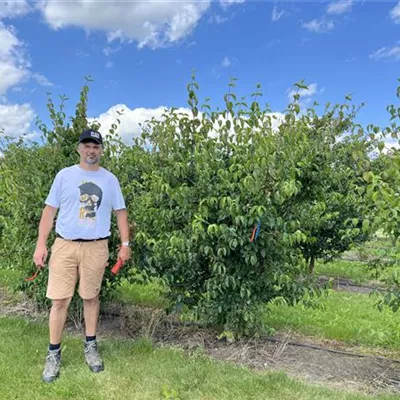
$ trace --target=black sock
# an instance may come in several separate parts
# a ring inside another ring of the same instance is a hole
[[[61,343],[55,344],[51,344],[50,342],[49,346],[49,350],[52,351],[61,351]]]
[[[86,336],[86,342],[96,341],[96,335],[92,336]]]

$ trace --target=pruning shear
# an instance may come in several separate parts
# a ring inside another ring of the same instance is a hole
[[[23,280],[27,282],[33,282],[31,281],[35,280],[39,273],[42,269],[42,267],[40,266],[36,266],[36,270],[34,274],[32,276],[28,277],[27,277]]]

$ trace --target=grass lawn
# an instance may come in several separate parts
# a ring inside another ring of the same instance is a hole
[[[152,307],[158,308],[162,308],[167,305],[167,301],[162,295],[162,288],[161,284],[156,281],[145,284],[131,284],[124,280],[121,285],[118,289],[116,295],[116,301],[123,303],[133,304]]]
[[[365,262],[341,260],[336,260],[336,261],[325,263],[316,263],[315,273],[320,276],[323,275],[334,278],[346,278],[351,279],[354,283],[367,285],[372,283],[376,284],[380,282],[373,276],[373,270],[369,268],[368,264]],[[391,276],[394,271],[399,271],[399,267],[395,265],[390,266],[386,266],[381,270],[379,272],[378,280],[383,280]]]
[[[350,345],[368,346],[377,349],[381,348],[396,352],[400,350],[400,313],[394,313],[387,308],[381,312],[374,306],[378,299],[378,296],[339,291],[329,291],[327,295],[322,297],[320,302],[321,308],[313,309],[300,305],[293,307],[281,305],[271,305],[268,313],[265,314],[265,321],[268,326],[277,330],[290,330],[304,335],[341,341]],[[128,303],[151,307],[158,307],[166,301],[160,296],[160,286],[155,283],[147,286],[123,284],[117,297]]]
[[[349,344],[376,347],[381,347],[394,351],[400,351],[400,313],[394,313],[387,308],[380,312],[374,306],[378,297],[341,291],[337,292],[330,291],[327,297],[320,298],[322,309],[312,309],[301,306],[290,307],[281,305],[272,305],[265,317],[265,322],[270,326],[276,329],[290,329],[299,333],[316,337],[338,340]]]
[[[373,296],[342,291],[338,292],[329,291],[327,296],[323,296],[320,301],[321,307],[317,309],[307,308],[301,305],[290,307],[282,305],[269,305],[269,312],[265,314],[265,321],[268,326],[277,330],[290,330],[304,335],[341,341],[350,345],[366,346],[377,349],[382,348],[395,352],[400,351],[400,313],[394,313],[387,309],[380,313],[374,305],[379,298]],[[166,304],[166,300],[162,297],[162,286],[156,282],[145,285],[123,283],[116,294],[116,300],[124,303],[140,305],[146,307],[159,308]],[[8,270],[0,270],[0,286],[12,285],[15,280],[15,272]]]
[[[224,363],[210,360],[200,352],[190,356],[186,355],[180,349],[164,348],[154,348],[151,342],[144,339],[137,342],[107,339],[101,341],[101,348],[106,364],[106,371],[98,375],[91,373],[83,362],[81,338],[67,336],[63,342],[63,367],[61,379],[53,385],[44,385],[40,380],[48,340],[47,327],[16,318],[1,317],[0,325],[0,399],[152,399],[190,400],[259,399],[318,399],[398,399],[399,395],[374,397],[329,390],[321,386],[307,385],[289,378],[283,373],[259,373]],[[320,339],[338,340],[348,344],[362,346],[366,352],[379,352],[383,349],[397,354],[400,350],[400,315],[387,310],[380,312],[373,306],[378,298],[363,294],[329,291],[326,297],[321,298],[322,309],[307,309],[302,306],[290,307],[279,305],[271,305],[264,318],[267,325],[277,330],[286,330]],[[146,285],[130,284],[124,281],[116,296],[117,301],[151,307],[161,307],[167,303],[162,294],[162,287],[157,281]],[[318,274],[346,277],[356,280],[365,277],[365,264],[341,261],[317,266]],[[20,276],[12,270],[0,269],[0,287],[12,287]]]
[[[31,400],[44,399],[83,399],[87,400],[120,399],[155,400],[159,399],[190,400],[225,400],[231,399],[250,400],[307,400],[357,400],[378,399],[393,400],[399,398],[391,395],[376,397],[329,390],[322,387],[304,384],[289,378],[283,373],[257,373],[244,368],[210,360],[201,354],[188,356],[178,349],[159,348],[155,349],[149,341],[143,339],[138,341],[104,340],[99,343],[105,361],[106,369],[102,374],[92,374],[83,362],[82,343],[78,337],[66,336],[63,342],[63,367],[60,379],[51,385],[45,384],[40,381],[47,344],[47,326],[30,323],[21,319],[2,317],[0,323],[0,399],[27,399]]]
[[[356,345],[373,347],[378,349],[383,348],[395,352],[400,351],[400,312],[394,313],[386,308],[381,312],[374,306],[378,299],[376,295],[361,294],[342,291],[329,291],[326,296],[322,297],[320,302],[321,308],[313,309],[300,305],[293,307],[281,305],[271,305],[268,313],[265,314],[265,321],[268,326],[277,330],[285,330],[289,329],[304,335],[341,341],[350,345]],[[120,289],[117,297],[127,303],[138,304],[150,307],[159,307],[164,301],[160,295],[160,287],[155,282],[147,286],[124,284]]]
[[[364,262],[352,261],[340,260],[336,260],[336,261],[325,263],[320,262],[316,263],[315,273],[318,275],[324,275],[329,277],[338,278],[338,277],[347,278],[352,280],[356,283],[361,284],[369,282],[372,278],[369,270],[368,269],[368,265]]]
[[[22,279],[21,274],[20,272],[15,270],[2,268],[0,264],[0,286],[3,287],[7,287],[9,288],[15,286],[16,283],[18,279]]]
[[[374,306],[378,299],[376,295],[361,294],[342,291],[328,291],[327,296],[323,296],[320,301],[321,308],[313,309],[300,305],[293,307],[281,305],[271,305],[268,313],[265,314],[265,321],[268,326],[277,330],[290,330],[304,335],[341,341],[350,345],[357,345],[371,347],[377,350],[381,348],[395,352],[400,351],[400,312],[394,313],[386,308],[381,312]],[[136,304],[148,307],[159,307],[166,303],[161,294],[161,287],[156,282],[148,285],[131,285],[124,283],[118,292],[117,299],[126,303]],[[339,262],[339,268],[343,265]]]

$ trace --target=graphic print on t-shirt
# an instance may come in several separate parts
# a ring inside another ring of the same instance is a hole
[[[84,182],[79,186],[80,192],[80,202],[81,204],[79,214],[79,219],[86,220],[96,220],[96,213],[101,204],[102,199],[103,195],[101,188],[92,182]]]

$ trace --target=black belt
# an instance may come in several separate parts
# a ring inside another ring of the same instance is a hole
[[[65,240],[76,242],[89,242],[105,240],[109,239],[109,236],[100,238],[92,239],[84,239],[80,238],[76,239],[66,239],[60,235],[58,234],[56,234],[56,237]]]

